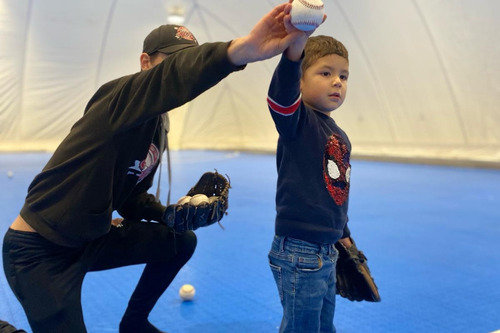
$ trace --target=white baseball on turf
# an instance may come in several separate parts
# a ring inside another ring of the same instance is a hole
[[[191,197],[190,204],[195,206],[200,205],[204,203],[209,203],[209,200],[207,196],[203,194],[197,194]]]
[[[291,23],[298,29],[304,31],[309,31],[315,29],[323,22],[324,10],[324,3],[320,0],[294,0],[292,3],[292,8],[290,13],[291,17]]]
[[[189,301],[193,299],[195,294],[195,287],[189,284],[185,284],[183,285],[182,285],[179,291],[179,295],[181,298],[182,299],[186,301]]]
[[[182,205],[189,202],[191,200],[191,196],[186,196],[188,195],[184,196],[180,198],[179,199],[177,203],[178,205]]]

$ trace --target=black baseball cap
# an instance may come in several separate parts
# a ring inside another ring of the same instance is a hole
[[[168,25],[162,25],[150,32],[144,41],[143,48],[143,52],[150,55],[156,52],[161,52],[167,54],[171,54],[183,49],[199,45],[196,39],[194,36],[186,27],[178,25],[166,24]]]

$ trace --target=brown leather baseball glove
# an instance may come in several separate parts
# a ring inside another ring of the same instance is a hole
[[[354,240],[350,238],[352,245],[347,249],[341,242],[336,242],[335,246],[339,253],[339,257],[336,266],[336,293],[343,297],[353,301],[359,301],[380,302],[381,300],[378,289],[367,265],[367,259],[363,252],[358,250]]]

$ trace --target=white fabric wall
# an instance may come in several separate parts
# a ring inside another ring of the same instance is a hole
[[[328,19],[315,33],[332,35],[345,43],[350,53],[350,75],[347,101],[332,115],[351,137],[354,155],[372,158],[402,158],[441,161],[445,163],[469,161],[500,166],[500,46],[498,34],[500,30],[500,0],[324,0]],[[143,38],[150,30],[166,22],[166,8],[177,3],[186,7],[186,24],[200,42],[227,40],[246,34],[260,17],[281,1],[191,0],[162,1],[154,0],[0,0],[0,151],[53,150],[68,132],[72,124],[80,117],[89,98],[100,85],[114,78],[138,71]],[[175,149],[218,149],[274,151],[277,136],[265,102],[267,87],[278,57],[260,63],[251,64],[242,72],[235,73],[194,101],[171,113],[172,129],[170,137],[171,147]]]

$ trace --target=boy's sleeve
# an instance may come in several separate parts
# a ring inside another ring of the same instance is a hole
[[[347,221],[346,224],[343,230],[343,234],[342,234],[341,238],[346,238],[351,236],[351,233],[349,228],[348,227]]]
[[[289,60],[283,55],[273,75],[270,85],[267,99],[268,107],[277,129],[281,137],[293,137],[297,132],[301,111],[303,104],[301,103],[300,86],[300,79],[301,75],[300,70],[301,61],[295,62]]]

